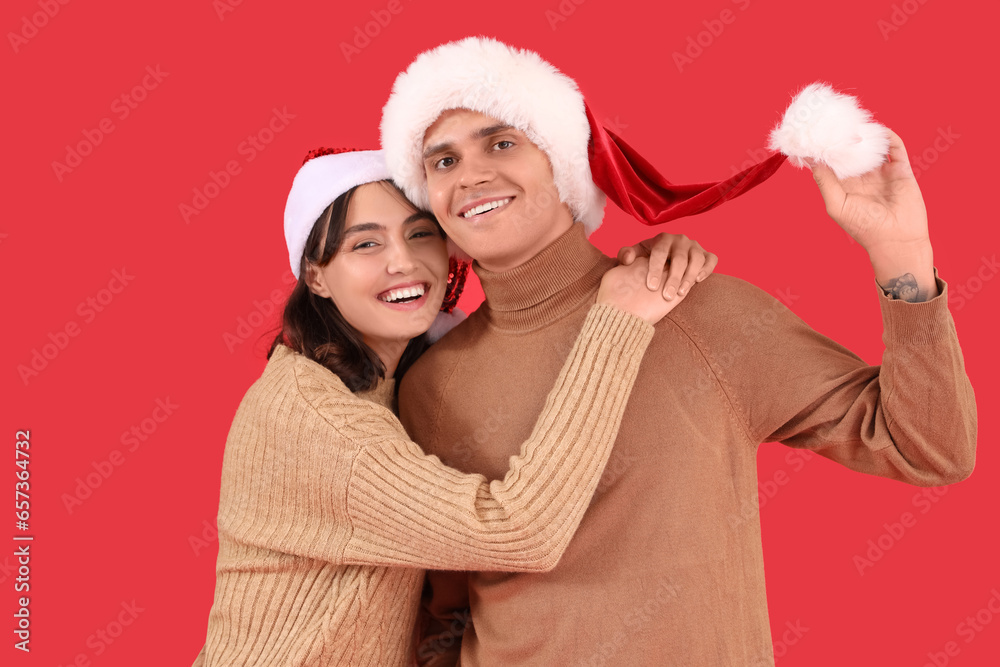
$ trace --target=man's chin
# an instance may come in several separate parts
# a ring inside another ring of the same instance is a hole
[[[513,269],[522,264],[532,257],[534,253],[529,249],[506,248],[502,249],[494,248],[484,249],[475,254],[471,255],[481,267],[494,273],[500,273]]]

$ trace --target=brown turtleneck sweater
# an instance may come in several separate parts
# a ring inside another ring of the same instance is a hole
[[[741,280],[716,273],[695,288],[659,325],[644,359],[610,461],[593,500],[560,564],[548,573],[427,573],[433,591],[428,606],[433,616],[445,619],[445,636],[429,636],[417,650],[421,660],[447,665],[461,625],[447,622],[450,612],[471,600],[472,621],[461,642],[462,666],[599,665],[757,666],[773,664],[759,522],[746,508],[757,508],[756,450],[761,442],[774,441],[815,452],[855,470],[923,486],[949,484],[969,476],[975,459],[976,407],[947,303],[946,284],[938,280],[940,295],[922,304],[891,301],[878,292],[884,327],[883,366],[869,366],[845,348],[814,331],[771,296]],[[426,450],[456,468],[499,479],[528,431],[598,289],[600,278],[615,263],[587,242],[581,225],[577,225],[522,266],[499,275],[476,267],[486,296],[485,304],[434,346],[406,374],[400,388],[400,417],[410,435]],[[496,410],[504,426],[480,437],[485,410]]]
[[[220,497],[217,583],[205,644],[194,667],[344,665],[390,667],[412,663],[414,630],[425,567],[545,572],[555,566],[567,546],[605,467],[642,356],[655,331],[646,321],[610,306],[594,305],[557,379],[553,376],[544,409],[513,458],[504,462],[508,471],[502,481],[489,482],[480,475],[461,474],[422,452],[408,437],[390,409],[394,381],[383,380],[375,390],[354,395],[331,370],[278,345],[260,379],[249,389],[237,412],[226,444]]]

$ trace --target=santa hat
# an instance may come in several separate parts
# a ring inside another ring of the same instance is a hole
[[[299,268],[308,237],[323,211],[348,190],[364,184],[391,179],[382,150],[368,150],[320,148],[309,152],[294,179],[286,204],[284,215],[284,231],[291,269],[295,277],[299,279]],[[431,340],[436,340],[464,318],[464,313],[455,307],[463,289],[469,266],[467,262],[452,255],[449,262],[448,284],[440,312],[429,332]]]
[[[606,194],[621,208],[647,224],[658,224],[679,217],[704,212],[745,192],[770,177],[788,156],[797,167],[809,158],[829,165],[840,178],[860,175],[882,164],[888,149],[888,130],[875,122],[853,97],[837,93],[826,84],[813,84],[800,91],[771,135],[770,148],[782,151],[723,181],[688,185],[671,184],[642,156],[596,120],[574,81],[532,51],[517,49],[490,38],[471,37],[421,53],[396,80],[382,115],[381,141],[392,178],[417,206],[430,208],[422,159],[424,133],[444,111],[461,108],[483,113],[519,129],[548,156],[561,202],[568,205],[575,220],[582,222],[588,235],[601,225]]]

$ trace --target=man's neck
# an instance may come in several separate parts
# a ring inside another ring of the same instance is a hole
[[[582,300],[594,293],[604,272],[614,264],[614,260],[607,257],[589,242],[581,225],[576,224],[525,262],[506,272],[492,272],[476,262],[472,267],[480,279],[486,299],[484,314],[498,327],[511,330],[530,329],[558,317],[579,305]]]
[[[504,273],[515,269],[530,261],[536,256],[554,243],[571,229],[581,224],[574,222],[568,208],[565,206],[565,211],[553,221],[544,223],[535,220],[535,224],[545,224],[549,229],[549,233],[543,236],[530,247],[518,253],[504,257],[497,257],[486,259],[475,259],[479,266],[493,273]]]

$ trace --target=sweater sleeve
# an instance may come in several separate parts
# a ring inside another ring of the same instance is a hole
[[[731,278],[723,282],[730,294],[718,296],[732,306],[735,297],[740,311],[676,320],[701,350],[752,446],[770,440],[817,452],[852,469],[921,486],[932,486],[957,482],[968,476],[974,467],[977,424],[975,398],[967,376],[956,330],[947,306],[947,285],[935,275],[940,295],[923,303],[890,300],[878,289],[883,325],[884,352],[881,366],[869,366],[850,351],[813,330],[778,301],[747,284]],[[712,299],[703,288],[697,296]]]
[[[594,305],[532,431],[504,479],[488,482],[483,475],[461,473],[442,464],[436,456],[427,455],[406,437],[401,425],[387,410],[382,421],[371,420],[347,433],[337,418],[329,422],[360,443],[354,462],[347,491],[347,509],[352,532],[343,556],[345,563],[463,570],[548,571],[556,565],[581,520],[607,462],[643,355],[655,329],[639,318],[609,306]]]

